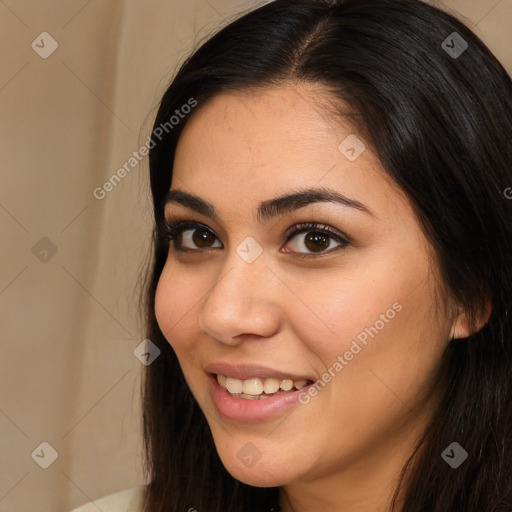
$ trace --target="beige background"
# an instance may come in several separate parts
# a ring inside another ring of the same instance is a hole
[[[193,43],[240,11],[258,3],[238,0],[0,0],[0,147],[1,163],[0,186],[0,326],[2,349],[0,364],[0,512],[65,512],[87,501],[144,482],[142,478],[139,391],[142,365],[132,352],[144,338],[136,319],[137,280],[148,257],[150,217],[146,158],[101,201],[93,197],[93,190],[101,185],[138,150],[149,134],[154,109],[178,63],[189,53]],[[512,0],[452,0],[445,3],[475,29],[512,73]],[[59,43],[56,51],[44,60],[30,46],[46,31]],[[59,456],[46,470],[36,463],[50,460],[51,450],[40,443],[47,441]]]

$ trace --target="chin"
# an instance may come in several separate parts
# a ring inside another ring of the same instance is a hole
[[[226,440],[224,446],[220,448],[217,445],[217,451],[224,466],[231,475],[238,480],[248,485],[259,487],[273,487],[285,485],[299,476],[291,473],[290,468],[294,464],[286,458],[284,454],[277,453],[276,450],[268,450],[266,456],[263,449],[261,451],[249,440],[239,443],[231,438]],[[233,449],[240,444],[241,448]]]
[[[281,468],[276,468],[275,462],[268,467],[260,461],[252,467],[246,467],[237,460],[236,462],[231,460],[226,463],[223,462],[228,472],[236,479],[245,484],[256,487],[273,487],[280,486],[290,483],[291,475],[283,471],[284,466]]]

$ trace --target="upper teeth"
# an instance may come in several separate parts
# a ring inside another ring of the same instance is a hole
[[[243,380],[218,374],[217,379],[220,385],[232,394],[237,394],[241,393],[255,396],[260,395],[264,392],[266,394],[272,394],[278,392],[280,389],[284,391],[289,391],[294,387],[298,390],[302,388],[307,384],[308,380],[300,380],[294,381],[290,379],[279,380],[274,378],[267,378],[263,379],[259,378],[254,378]]]

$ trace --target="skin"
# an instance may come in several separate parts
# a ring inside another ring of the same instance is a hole
[[[156,316],[160,327],[176,353],[189,386],[209,422],[219,455],[228,471],[239,480],[254,486],[282,486],[281,505],[283,512],[387,511],[400,472],[431,414],[437,397],[433,390],[442,353],[450,338],[468,336],[464,315],[440,292],[437,265],[406,196],[391,182],[369,147],[353,162],[346,158],[337,147],[355,129],[328,116],[320,103],[329,95],[321,86],[289,83],[259,91],[220,94],[194,112],[180,138],[174,164],[172,190],[177,189],[199,196],[213,204],[220,217],[217,221],[172,202],[165,207],[168,220],[195,220],[207,226],[214,235],[211,248],[183,241],[193,252],[177,252],[172,244],[156,292]],[[250,424],[223,420],[212,403],[204,366],[214,361],[261,364],[318,379],[346,352],[357,335],[374,324],[397,302],[403,307],[306,406],[301,404],[272,420]],[[374,215],[332,202],[316,203],[261,223],[255,217],[259,202],[309,187],[328,187],[364,204]],[[332,238],[324,254],[313,251],[300,232],[287,242],[285,231],[299,222],[319,222],[345,234],[351,243],[343,248]],[[235,250],[248,235],[254,238],[264,251],[253,263],[246,263]],[[262,458],[249,468],[236,455],[248,441],[256,446]],[[450,307],[436,307],[440,300]]]

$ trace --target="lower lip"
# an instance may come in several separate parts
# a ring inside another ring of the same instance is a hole
[[[232,421],[243,422],[262,422],[278,416],[299,403],[299,395],[307,390],[311,384],[298,390],[277,394],[267,398],[251,400],[236,397],[232,395],[218,383],[216,375],[209,374],[210,389],[213,401],[220,414],[225,418]]]

